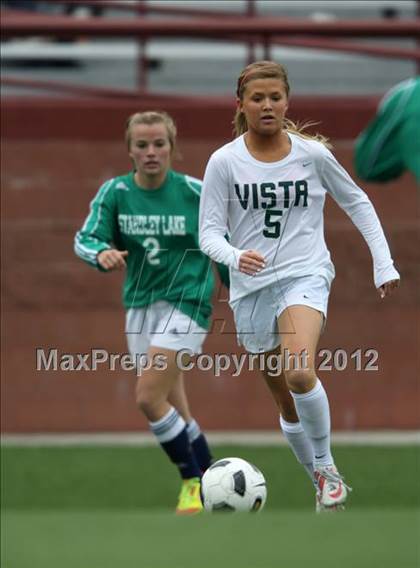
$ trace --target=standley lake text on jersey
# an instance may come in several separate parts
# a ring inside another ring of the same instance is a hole
[[[118,214],[118,221],[121,233],[129,235],[175,235],[179,236],[186,235],[186,219],[184,215],[136,215]]]
[[[296,180],[294,181],[287,181],[256,183],[234,184],[235,192],[242,207],[245,211],[250,204],[254,209],[260,208],[265,209],[269,209],[277,207],[287,208],[300,205],[307,208],[308,188],[308,184],[306,180]],[[283,200],[280,197],[278,189],[283,190]],[[294,198],[291,199],[291,191],[294,187]]]

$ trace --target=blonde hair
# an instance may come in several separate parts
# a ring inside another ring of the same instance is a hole
[[[290,92],[290,87],[286,68],[281,64],[271,61],[258,61],[251,64],[244,68],[238,78],[236,93],[238,99],[242,102],[246,87],[251,80],[262,79],[272,78],[281,80],[284,86],[288,99]],[[304,130],[319,123],[308,121],[303,123],[295,122],[287,118],[284,118],[283,126],[286,131],[297,135],[305,139],[315,140],[320,142],[330,149],[332,147],[327,137],[317,133],[314,135],[307,134]],[[234,129],[234,134],[237,138],[248,130],[247,120],[244,113],[237,108],[233,121]]]
[[[131,115],[126,121],[125,138],[129,151],[130,149],[132,129],[134,125],[142,124],[151,125],[160,123],[165,125],[171,149],[172,158],[177,150],[176,145],[177,129],[174,121],[170,115],[163,111],[146,111],[144,112],[138,112]]]

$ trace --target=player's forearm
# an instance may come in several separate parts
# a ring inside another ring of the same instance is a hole
[[[76,255],[84,261],[96,268],[100,269],[100,265],[98,264],[97,257],[100,252],[107,249],[111,248],[109,244],[94,237],[86,235],[79,231],[75,236],[74,245],[74,250]]]
[[[200,248],[204,253],[217,263],[221,263],[234,269],[238,269],[239,262],[239,258],[243,251],[234,247],[228,243],[224,236],[224,230],[222,234],[213,233],[207,230],[201,230],[200,233],[200,241],[199,239]]]
[[[399,274],[394,267],[387,241],[380,222],[373,205],[366,193],[355,183],[346,171],[335,159],[330,152],[324,152],[323,179],[330,194],[351,219],[362,235],[369,247],[373,259],[374,277],[375,286],[378,288],[387,281],[399,278]]]
[[[357,227],[368,245],[373,259],[374,278],[375,286],[378,288],[386,282],[400,277],[395,268],[388,244],[380,222],[375,210],[371,202],[368,200],[360,203],[353,207],[348,213],[356,227]]]

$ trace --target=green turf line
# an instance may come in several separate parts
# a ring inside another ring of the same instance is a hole
[[[10,511],[3,517],[2,568],[215,568],[281,568],[285,566],[319,568],[418,568],[418,540],[419,518],[414,511],[371,510],[356,511],[318,516],[313,513],[290,511],[263,511],[257,515],[245,514],[204,514],[190,518],[177,518],[173,513],[132,511],[46,511],[42,512]]]
[[[171,509],[175,504],[179,486],[179,480],[176,470],[159,448],[111,447],[49,447],[29,448],[8,446],[2,448],[2,505],[4,509],[55,510],[86,510],[101,509],[136,510]],[[346,447],[336,447],[334,452],[338,466],[354,489],[350,503],[351,509],[407,509],[419,507],[419,448],[415,446],[393,447]],[[267,510],[312,510],[314,502],[314,491],[308,478],[288,448],[219,446],[215,448],[215,457],[235,456],[242,457],[255,463],[266,476],[268,488]]]

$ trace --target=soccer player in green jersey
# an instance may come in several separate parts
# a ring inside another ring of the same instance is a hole
[[[356,140],[355,151],[355,165],[357,173],[362,179],[369,181],[386,182],[397,178],[405,171],[410,171],[420,186],[420,137],[419,133],[420,115],[420,77],[418,76],[399,83],[387,92],[380,103],[376,115]]]
[[[212,459],[205,437],[190,412],[182,375],[177,364],[178,353],[185,348],[193,354],[200,353],[209,323],[214,279],[209,259],[198,249],[198,217],[201,181],[171,169],[171,160],[175,152],[176,127],[171,117],[165,112],[141,112],[128,117],[126,131],[128,152],[134,167],[130,173],[111,179],[104,183],[91,203],[89,215],[75,239],[75,252],[80,258],[101,271],[126,270],[123,292],[123,300],[126,311],[126,331],[129,350],[133,357],[142,358],[142,368],[136,387],[136,403],[145,415],[161,446],[179,469],[183,482],[176,511],[180,514],[192,514],[202,510],[200,495],[200,477],[210,464]],[[221,272],[222,279],[226,278],[227,272]]]

